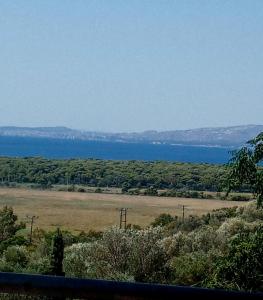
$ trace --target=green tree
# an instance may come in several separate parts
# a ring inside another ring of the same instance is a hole
[[[263,290],[263,284],[262,280],[263,276],[263,262],[262,258],[263,254],[263,227],[259,226],[254,233],[252,232],[239,234],[231,241],[228,255],[218,259],[215,270],[210,281],[208,280],[207,286],[214,287],[245,290]]]
[[[4,252],[0,262],[0,270],[6,272],[18,272],[25,271],[29,260],[29,254],[25,246],[9,246]]]
[[[157,218],[156,216],[155,220],[150,224],[154,227],[161,226],[165,226],[174,221],[175,221],[175,218],[171,216],[172,215],[165,213],[160,214]]]
[[[63,268],[64,248],[64,244],[63,237],[61,232],[58,228],[53,238],[52,245],[51,255],[50,264],[50,274],[53,275],[60,276],[64,276]]]
[[[122,193],[127,193],[131,187],[131,185],[129,183],[125,182],[122,184]]]
[[[1,242],[5,241],[11,238],[15,235],[17,231],[23,228],[25,228],[25,224],[23,223],[17,224],[17,217],[14,213],[12,207],[5,206],[1,211],[0,209],[0,242]]]
[[[247,146],[242,147],[239,151],[235,151],[231,160],[229,164],[231,168],[230,169],[228,184],[229,186],[229,191],[245,184],[251,188],[257,199],[257,203],[258,207],[263,206],[263,170],[262,166],[263,158],[263,131],[255,138],[247,142]]]

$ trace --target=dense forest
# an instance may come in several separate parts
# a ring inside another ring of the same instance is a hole
[[[176,163],[161,161],[150,162],[136,161],[116,161],[92,159],[84,160],[77,159],[65,160],[51,160],[38,157],[36,158],[14,158],[0,157],[0,183],[8,184],[12,182],[23,183],[34,183],[46,187],[56,184],[79,184],[98,187],[116,187],[128,189],[131,188],[145,188],[152,187],[158,189],[183,189],[201,191],[205,190],[210,191],[221,191],[226,182],[227,174],[227,167],[220,165],[181,163]]]

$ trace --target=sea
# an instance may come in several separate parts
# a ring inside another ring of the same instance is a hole
[[[185,162],[196,163],[223,164],[227,163],[231,156],[232,148],[200,146],[178,145],[156,144],[134,143],[113,142],[95,141],[69,140],[63,139],[40,138],[18,137],[2,137],[0,139],[0,156],[17,157],[38,157],[60,159],[90,159],[123,160],[159,161]]]

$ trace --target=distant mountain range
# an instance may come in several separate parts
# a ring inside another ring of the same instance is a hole
[[[32,128],[28,127],[15,127],[11,126],[7,127],[0,127],[0,136],[21,137],[42,138],[83,140],[104,141],[116,142],[137,143],[164,144],[200,145],[207,146],[220,146],[225,147],[240,146],[263,131],[263,125],[243,125],[243,126],[199,128],[200,129],[184,130],[162,131],[149,131],[129,133],[115,133],[97,132],[76,130],[65,127],[36,127]]]

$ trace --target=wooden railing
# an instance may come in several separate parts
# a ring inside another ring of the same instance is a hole
[[[168,285],[152,284],[136,283],[86,279],[68,278],[52,276],[34,275],[11,273],[0,273],[0,293],[37,296],[47,296],[56,299],[85,299],[102,300],[106,299],[131,300],[146,300],[158,299],[162,300],[179,299],[209,299],[213,300],[218,299],[222,300],[229,299],[263,299],[263,293],[249,293],[209,289],[186,287]]]

